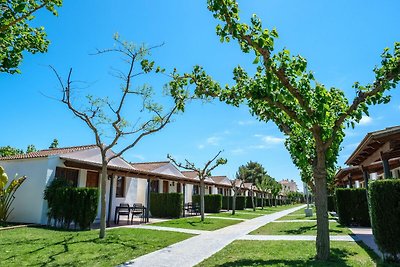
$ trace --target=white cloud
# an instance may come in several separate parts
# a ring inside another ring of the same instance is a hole
[[[240,155],[245,153],[245,150],[241,148],[239,148],[231,150],[231,153],[236,155]]]
[[[198,149],[203,149],[205,146],[203,144],[199,144],[201,145],[198,145]]]
[[[241,120],[237,122],[239,124],[237,125],[243,126],[252,125],[257,123],[257,121],[253,120],[244,120],[246,121]]]
[[[371,124],[373,120],[372,119],[371,117],[364,115],[363,115],[359,123],[361,125],[367,125]]]
[[[207,144],[215,146],[219,145],[219,141],[222,139],[219,137],[213,136],[208,138],[207,137],[206,142]]]
[[[261,139],[262,143],[257,145],[254,145],[250,146],[250,148],[255,149],[264,149],[269,148],[276,145],[281,144],[285,141],[285,139],[280,137],[269,135],[255,134],[254,137]]]
[[[138,154],[134,154],[132,155],[131,156],[131,157],[136,158],[140,160],[145,160],[145,157],[142,155]]]

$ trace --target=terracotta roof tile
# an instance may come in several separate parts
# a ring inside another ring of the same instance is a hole
[[[152,171],[157,169],[161,167],[170,163],[169,161],[161,161],[157,162],[151,162],[133,163],[129,163],[135,168],[141,170],[148,171]]]
[[[82,146],[76,146],[60,148],[49,149],[41,150],[24,154],[14,155],[12,156],[0,157],[0,160],[12,160],[25,159],[42,158],[54,155],[64,154],[74,152],[90,149],[98,147],[95,145],[84,145]]]

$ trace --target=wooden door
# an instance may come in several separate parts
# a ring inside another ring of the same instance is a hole
[[[167,181],[163,181],[163,193],[169,193],[169,182]]]
[[[87,170],[86,187],[93,187],[98,188],[99,182],[99,174],[98,172],[88,171]]]

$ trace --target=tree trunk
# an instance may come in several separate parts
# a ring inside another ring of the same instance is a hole
[[[264,193],[262,193],[261,200],[261,207],[263,211],[264,205]]]
[[[100,206],[101,211],[100,216],[100,227],[99,238],[101,239],[105,238],[106,220],[106,191],[107,171],[107,162],[103,158],[102,165],[101,181],[100,194]],[[105,154],[104,157],[105,159]]]
[[[256,210],[254,196],[255,194],[253,190],[252,192],[252,203],[253,211],[255,211]]]
[[[205,184],[203,179],[201,179],[200,182],[200,207],[201,221],[204,221],[205,205],[204,201],[205,189]]]
[[[317,231],[316,246],[317,254],[316,258],[319,260],[328,260],[330,252],[329,222],[328,218],[327,201],[327,174],[325,160],[325,155],[320,155],[318,159],[318,164],[313,170],[315,185],[316,193],[315,198],[317,221]]]
[[[232,203],[232,215],[235,215],[236,203],[236,195],[237,197],[236,191],[233,196]]]

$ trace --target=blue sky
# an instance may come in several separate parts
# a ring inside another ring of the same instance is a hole
[[[152,53],[154,59],[168,70],[188,71],[196,64],[204,66],[208,73],[223,84],[231,83],[232,69],[239,64],[251,71],[253,56],[241,53],[236,43],[221,44],[215,33],[217,23],[206,8],[206,1],[119,1],[106,1],[65,1],[64,6],[59,9],[59,18],[40,11],[34,24],[45,26],[51,44],[47,54],[26,55],[21,67],[22,75],[0,74],[3,116],[0,146],[9,145],[25,149],[28,144],[35,144],[38,149],[47,148],[54,138],[58,138],[61,147],[95,143],[92,133],[61,104],[45,96],[59,97],[59,88],[55,77],[47,66],[52,64],[64,77],[71,66],[74,70],[74,79],[86,82],[76,96],[78,100],[88,94],[114,96],[118,91],[119,81],[109,75],[111,66],[123,67],[118,58],[110,56],[98,57],[88,55],[97,48],[108,48],[113,46],[112,35],[117,32],[126,40],[151,45],[166,44]],[[348,97],[354,97],[354,90],[350,87],[354,82],[367,83],[373,80],[372,68],[379,63],[379,56],[385,47],[393,47],[393,43],[400,40],[398,13],[400,1],[284,1],[240,1],[243,20],[247,20],[254,12],[260,16],[265,27],[278,29],[280,37],[277,43],[278,48],[286,47],[294,54],[300,54],[305,57],[319,82],[343,89]],[[246,107],[235,108],[216,101],[209,103],[193,102],[188,105],[185,113],[175,116],[174,122],[160,132],[146,138],[136,147],[125,154],[125,158],[130,161],[164,161],[168,152],[180,160],[187,158],[198,164],[202,164],[223,148],[228,164],[217,169],[214,174],[233,176],[239,166],[251,160],[261,162],[269,173],[278,179],[288,178],[296,180],[300,184],[299,174],[283,144],[283,136],[272,123],[259,123],[249,113]],[[397,88],[392,93],[393,98],[390,104],[372,107],[370,117],[365,117],[355,130],[348,130],[339,159],[340,166],[367,132],[400,124],[400,94]],[[153,86],[155,91],[160,92],[166,79],[155,76],[144,82]],[[169,106],[169,100],[161,99],[162,104]],[[130,120],[136,116],[127,116]]]

